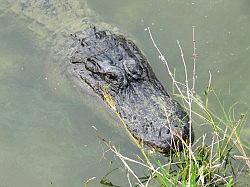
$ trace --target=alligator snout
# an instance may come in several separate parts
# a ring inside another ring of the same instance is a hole
[[[161,85],[154,78],[154,81],[149,80],[138,83],[134,83],[123,92],[114,96],[113,97],[115,101],[117,111],[123,120],[134,137],[141,141],[145,144],[156,149],[161,152],[169,153],[171,149],[181,150],[183,147],[183,142],[189,142],[189,118],[187,114],[177,101],[170,97]]]
[[[105,30],[99,30],[94,26],[90,26],[89,28],[73,35],[73,41],[71,53],[69,54],[70,58],[71,73],[76,77],[92,88],[94,92],[100,96],[106,103],[105,94],[109,95],[114,103],[116,112],[127,127],[127,128],[136,139],[151,147],[155,148],[161,152],[168,153],[172,149],[182,150],[183,142],[190,142],[189,138],[190,131],[189,118],[186,112],[177,101],[172,98],[166,91],[160,82],[156,77],[146,58],[136,45],[132,41],[127,39],[122,35],[118,35]]]

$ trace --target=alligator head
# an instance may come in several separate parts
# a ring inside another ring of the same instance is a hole
[[[90,26],[89,28],[72,35],[74,41],[71,46],[70,60],[71,72],[77,79],[81,79],[84,84],[88,84],[93,90],[97,94],[107,103],[107,95],[114,105],[113,108],[127,127],[131,134],[138,140],[151,147],[155,148],[161,152],[168,153],[173,148],[183,149],[180,139],[187,142],[189,141],[189,117],[177,101],[170,97],[153,72],[147,60],[140,50],[132,41],[127,39],[122,35],[112,33],[106,30],[99,30],[94,26]]]

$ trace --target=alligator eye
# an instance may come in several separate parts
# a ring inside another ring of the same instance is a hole
[[[129,59],[131,60],[126,60],[124,66],[125,69],[127,73],[135,79],[139,79],[143,73],[143,69],[140,64],[140,63],[134,60],[135,59]]]
[[[85,68],[89,71],[93,72],[97,72],[97,67],[96,67],[94,59],[88,58],[87,58],[85,62]]]

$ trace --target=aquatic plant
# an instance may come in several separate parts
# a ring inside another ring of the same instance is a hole
[[[188,73],[183,51],[179,41],[177,43],[180,50],[185,76],[185,83],[180,82],[175,79],[175,75],[171,70],[168,61],[157,46],[149,27],[147,30],[155,48],[159,54],[159,58],[165,65],[173,83],[173,90],[178,90],[172,94],[181,100],[189,114],[191,127],[194,123],[196,128],[200,125],[205,125],[211,127],[211,132],[205,133],[200,137],[197,137],[194,143],[183,141],[184,149],[180,152],[177,147],[173,149],[164,161],[147,151],[143,145],[143,142],[139,142],[127,131],[130,137],[140,150],[142,157],[138,155],[138,159],[130,158],[121,153],[119,149],[108,140],[96,129],[99,138],[108,148],[123,164],[126,169],[128,182],[130,186],[141,186],[139,187],[149,186],[153,183],[157,185],[166,187],[171,186],[219,186],[221,185],[229,187],[234,186],[240,181],[237,180],[241,173],[246,172],[250,170],[250,160],[240,139],[240,134],[245,124],[247,116],[246,113],[236,114],[235,110],[236,104],[226,107],[211,86],[212,80],[211,72],[209,72],[209,77],[208,84],[201,97],[195,92],[196,70],[196,63],[197,57],[195,35],[195,27],[193,27],[193,69],[191,87],[188,81]],[[115,106],[111,98],[103,88],[103,92],[107,102],[116,114]],[[108,186],[116,186],[107,177],[113,172],[109,172],[101,181],[101,184]],[[131,169],[133,164],[144,169],[145,176],[139,177],[135,170]],[[220,113],[214,110],[215,106],[210,106],[210,99],[214,97],[217,102]],[[127,128],[122,118],[121,121],[125,129]],[[193,134],[190,132],[190,136]]]

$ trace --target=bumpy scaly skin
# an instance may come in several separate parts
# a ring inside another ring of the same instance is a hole
[[[189,141],[189,119],[187,114],[176,100],[170,97],[153,72],[146,58],[138,48],[132,41],[127,39],[122,35],[114,34],[107,30],[100,30],[93,25],[82,31],[72,35],[71,51],[69,55],[69,72],[77,79],[81,79],[84,85],[86,83],[105,101],[105,94],[110,95],[115,104],[115,109],[130,131],[135,138],[152,147],[157,148],[158,151],[168,153],[173,148],[177,148],[182,149],[181,137],[185,141]]]

